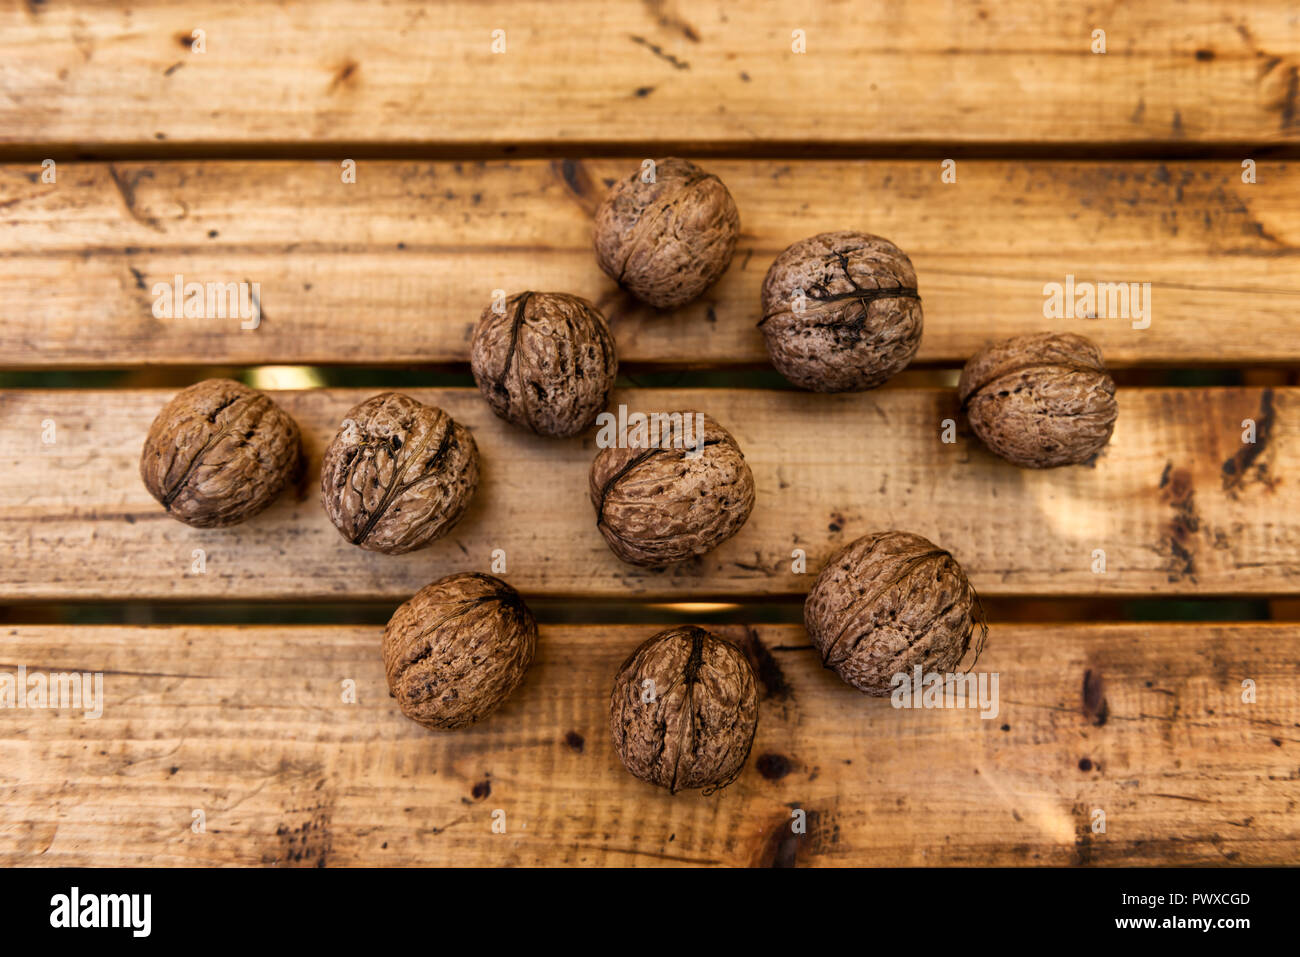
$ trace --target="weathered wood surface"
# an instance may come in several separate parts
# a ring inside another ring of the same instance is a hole
[[[309,463],[303,499],[289,493],[259,517],[229,530],[194,530],[173,520],[150,498],[138,476],[138,457],[149,423],[172,393],[167,391],[14,391],[0,394],[0,599],[16,601],[79,599],[404,599],[430,580],[453,571],[489,568],[494,550],[503,550],[509,579],[527,595],[626,597],[802,595],[831,551],[869,531],[895,527],[924,534],[953,552],[985,595],[1187,595],[1300,593],[1300,512],[1296,500],[1298,391],[1294,389],[1122,389],[1114,439],[1094,465],[1041,472],[1016,470],[962,431],[953,445],[940,441],[945,418],[964,423],[951,390],[885,389],[869,394],[829,396],[767,390],[628,390],[612,398],[632,411],[703,409],[734,433],[755,474],[758,502],[747,525],[732,540],[694,561],[656,572],[624,565],[610,553],[596,526],[586,487],[595,438],[555,441],[526,434],[496,419],[475,389],[409,390],[414,397],[443,407],[474,432],[482,457],[482,483],[469,513],[448,538],[404,557],[369,554],[343,541],[320,508],[317,478],[322,451],[349,409],[376,389],[273,393],[302,426]],[[1254,420],[1257,442],[1244,445],[1242,422]],[[194,574],[194,550],[204,552],[205,573]],[[804,549],[808,570],[798,573],[793,558]],[[1105,552],[1105,573],[1096,573],[1098,550]]]
[[[759,329],[761,281],[772,260],[788,243],[820,231],[853,227],[886,235],[911,255],[919,275],[927,323],[917,362],[960,364],[990,340],[1030,331],[1070,329],[1094,338],[1112,365],[1300,361],[1294,318],[1300,291],[1293,264],[1300,245],[1300,167],[1261,161],[1255,184],[1243,184],[1239,162],[1101,163],[961,161],[955,183],[942,183],[940,162],[708,162],[734,192],[744,229],[735,260],[719,286],[676,314],[659,314],[624,295],[597,267],[591,245],[591,215],[607,184],[637,168],[635,159],[478,164],[361,162],[355,184],[342,184],[339,162],[214,162],[62,164],[54,184],[41,182],[37,166],[0,165],[0,286],[0,367],[130,367],[161,364],[395,364],[465,362],[472,329],[495,290],[548,289],[571,291],[596,301],[611,319],[623,363],[680,366],[767,365]],[[262,322],[244,330],[238,318],[154,318],[155,284],[171,284],[178,273],[192,283],[258,283]],[[1104,302],[1094,318],[1044,318],[1045,283],[1065,283],[1068,275],[1080,283],[1150,283],[1149,316],[1112,315]]]
[[[934,142],[1062,143],[1296,142],[1300,129],[1295,78],[1300,60],[1300,30],[1291,4],[1278,0],[1231,6],[1219,0],[1169,0],[1096,8],[1064,0],[788,4],[774,0],[748,2],[742,10],[721,1],[567,2],[562,15],[543,0],[510,3],[332,0],[261,5],[222,0],[183,7],[160,0],[87,4],[9,3],[0,12],[0,63],[4,63],[0,142],[28,144],[198,144],[209,147],[336,142],[486,146],[587,142],[613,145],[654,141],[741,148],[759,139],[802,145]],[[1093,53],[1095,30],[1106,31],[1106,54]],[[505,52],[493,54],[493,31],[504,31]],[[795,30],[804,31],[806,53],[794,53]]]
[[[1300,855],[1299,686],[1300,635],[1293,625],[995,625],[978,669],[999,674],[997,718],[981,719],[977,710],[899,710],[853,691],[824,669],[798,626],[719,627],[760,663],[762,695],[756,744],[741,778],[718,795],[667,794],[625,774],[608,740],[608,696],[617,665],[654,627],[543,627],[535,665],[519,692],[483,724],[455,734],[433,735],[403,718],[387,693],[378,649],[380,627],[9,627],[0,646],[0,672],[103,672],[103,716],[93,720],[71,710],[0,710],[0,863],[53,865],[194,864],[358,865],[709,864],[742,865],[1290,864]],[[793,808],[806,811],[806,834],[791,831]],[[504,811],[506,833],[492,833],[493,812]],[[1257,701],[1243,702],[1244,680],[1255,682]],[[355,682],[355,704],[343,703],[344,681]],[[1097,810],[1105,813],[1105,833],[1092,828]],[[194,811],[203,811],[204,832],[193,831]]]

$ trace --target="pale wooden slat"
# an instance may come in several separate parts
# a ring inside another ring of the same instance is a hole
[[[695,304],[669,316],[638,306],[599,271],[591,246],[591,213],[609,181],[629,173],[634,159],[480,164],[362,162],[355,185],[342,184],[338,162],[204,162],[62,165],[55,184],[41,183],[34,167],[0,166],[0,286],[0,366],[38,368],[214,363],[438,363],[466,361],[471,330],[495,290],[548,289],[573,291],[598,303],[611,318],[623,362],[699,366],[768,363],[757,320],[761,281],[772,259],[790,242],[819,231],[852,227],[885,234],[910,253],[917,268],[927,321],[918,362],[959,364],[990,340],[1028,331],[1070,329],[1094,337],[1112,365],[1300,361],[1295,315],[1300,293],[1292,263],[1300,242],[1300,172],[1294,164],[1262,162],[1255,185],[1242,184],[1237,162],[1085,163],[962,161],[956,184],[943,184],[938,162],[707,162],[729,184],[741,209],[743,233],[736,258],[721,283]],[[153,318],[154,283],[171,283],[177,273],[197,282],[258,282],[265,319],[257,330],[243,330],[234,318]],[[1043,285],[1071,275],[1081,282],[1151,282],[1150,327],[1137,330],[1128,318],[1045,319]]]
[[[561,13],[543,0],[510,3],[329,0],[260,6],[225,0],[181,7],[159,0],[78,5],[13,3],[0,12],[0,140],[9,143],[104,144],[168,143],[239,144],[338,142],[510,145],[567,142],[693,141],[742,147],[760,139],[802,144],[993,141],[1010,143],[1295,142],[1298,129],[1295,84],[1300,38],[1291,4],[1278,0],[1234,6],[1218,0],[1165,0],[1095,9],[1065,0],[808,4],[794,9],[779,0],[617,3],[574,0]],[[206,53],[192,53],[188,45],[195,28],[206,30]],[[1095,29],[1107,31],[1107,53],[1091,52]],[[491,53],[492,31],[505,30],[506,53]],[[806,54],[792,53],[792,30],[806,34]]]
[[[542,627],[536,663],[522,688],[490,720],[460,733],[434,736],[403,718],[387,694],[378,649],[379,627],[10,627],[0,642],[0,670],[104,672],[104,715],[25,710],[0,711],[0,861],[7,865],[579,865],[1014,865],[1289,864],[1300,854],[1296,660],[1300,639],[1293,625],[995,625],[979,669],[999,674],[999,714],[987,721],[971,710],[903,711],[860,695],[823,669],[797,626],[719,627],[764,663],[758,734],[749,763],[734,785],[713,797],[656,790],[624,773],[608,740],[607,702],[614,671],[653,627]],[[790,832],[792,806],[807,811],[807,834]],[[1242,702],[1242,681],[1257,684],[1257,702]],[[342,703],[343,681],[355,681],[356,704]],[[491,832],[495,810],[505,812],[506,834]],[[205,833],[191,831],[195,809],[205,812]],[[1105,812],[1105,834],[1091,829],[1097,809]]]
[[[328,390],[274,394],[302,426],[310,463],[304,500],[288,494],[260,516],[234,529],[197,531],[170,519],[146,492],[138,476],[138,454],[150,423],[170,391],[20,391],[0,393],[0,599],[404,599],[433,578],[455,571],[488,568],[494,549],[505,551],[508,578],[526,594],[625,597],[803,595],[830,552],[866,532],[896,527],[925,535],[954,552],[984,595],[1184,595],[1300,593],[1300,512],[1296,498],[1298,389],[1182,389],[1122,389],[1115,437],[1094,466],[1041,472],[1017,470],[962,433],[954,445],[940,442],[942,420],[959,417],[952,391],[891,389],[861,395],[827,396],[765,390],[630,390],[612,398],[632,411],[705,410],[734,433],[754,471],[758,501],[748,524],[731,540],[695,561],[657,572],[626,565],[615,559],[597,530],[586,490],[595,437],[560,442],[528,435],[496,419],[475,389],[410,390],[420,400],[440,405],[473,430],[482,455],[482,484],[468,515],[449,537],[424,550],[398,557],[367,553],[343,541],[321,510],[316,486],[321,452],[347,411],[370,391]],[[1258,444],[1242,445],[1242,421],[1256,421]],[[206,574],[190,573],[195,548],[206,552]],[[1106,573],[1093,572],[1095,550],[1105,551]],[[796,548],[807,554],[807,572],[794,570]],[[42,445],[43,422],[54,426],[54,445]]]

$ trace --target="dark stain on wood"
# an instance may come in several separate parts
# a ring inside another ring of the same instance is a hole
[[[639,98],[644,98],[649,96],[655,89],[653,86],[645,86],[637,88],[634,92],[634,95]]]
[[[177,61],[171,65],[164,71],[163,75],[169,77],[184,66],[183,61]]]
[[[475,800],[482,800],[487,798],[491,793],[491,785],[489,780],[486,779],[476,783],[473,787],[471,792],[472,796]]]
[[[688,22],[673,10],[669,6],[668,0],[643,0],[646,9],[661,27],[679,32],[688,40],[695,43],[700,42],[700,36],[697,30]]]
[[[758,859],[758,866],[768,868],[792,868],[798,866],[799,850],[809,844],[811,835],[818,823],[819,813],[814,810],[806,810],[801,833],[794,831],[795,817],[789,816],[779,819],[763,846]]]
[[[1194,538],[1200,528],[1200,519],[1194,504],[1194,490],[1190,472],[1186,469],[1172,468],[1168,463],[1160,481],[1160,486],[1165,501],[1174,512],[1166,527],[1166,547],[1168,551],[1167,574],[1169,582],[1176,582],[1184,578],[1196,581],[1196,568],[1194,550]]]
[[[330,831],[332,813],[330,807],[322,804],[307,810],[308,820],[295,828],[285,824],[280,825],[275,832],[280,841],[277,854],[263,855],[263,864],[270,864],[309,867],[326,867],[332,851],[332,839]]]
[[[1275,482],[1267,476],[1267,464],[1257,462],[1268,447],[1276,417],[1275,396],[1272,388],[1265,388],[1261,394],[1259,411],[1255,417],[1255,443],[1243,442],[1240,449],[1221,465],[1224,491],[1238,491],[1251,477],[1271,487]],[[1250,475],[1253,467],[1254,475]]]
[[[1093,768],[1093,762],[1087,757],[1083,757],[1079,759],[1078,764],[1079,769],[1084,772],[1090,772]]]
[[[1198,61],[1205,62],[1212,61],[1215,57],[1214,51],[1207,49],[1198,49],[1195,53],[1195,59]]]
[[[1079,816],[1076,825],[1074,848],[1072,863],[1081,866],[1091,864],[1094,858],[1094,853],[1092,843],[1091,816],[1086,809],[1076,806],[1076,812]]]
[[[768,780],[780,780],[789,774],[792,768],[791,762],[783,755],[777,753],[769,752],[761,755],[756,759],[756,766],[762,776]]]
[[[585,739],[581,734],[574,730],[570,730],[565,737],[565,742],[570,749],[577,753],[583,753],[585,745]]]
[[[336,70],[328,88],[328,93],[335,93],[342,85],[355,83],[355,78],[360,65],[354,60],[348,60],[339,66]]]
[[[132,219],[158,232],[166,232],[161,224],[154,218],[140,212],[136,204],[136,191],[141,180],[146,178],[152,179],[154,175],[151,170],[140,170],[135,176],[128,179],[116,167],[113,163],[108,163],[107,170],[117,190],[121,197],[125,208]]]
[[[593,216],[600,202],[600,197],[587,168],[581,161],[566,158],[552,161],[552,170],[565,185],[569,194],[589,216]]]
[[[1088,669],[1083,673],[1082,690],[1082,713],[1089,722],[1096,726],[1105,726],[1109,716],[1109,708],[1104,692],[1104,684],[1101,672]]]
[[[1245,201],[1238,195],[1228,193],[1222,185],[1211,190],[1205,202],[1205,221],[1207,229],[1225,232],[1237,228],[1236,223],[1229,224],[1229,219],[1236,217],[1241,219],[1240,230],[1243,234],[1252,234],[1274,245],[1278,254],[1289,254],[1292,248],[1284,241],[1270,232],[1258,221]]]
[[[1286,91],[1281,108],[1281,124],[1283,132],[1289,130],[1296,125],[1297,113],[1297,102],[1300,97],[1300,68],[1294,65],[1289,68],[1287,75]]]
[[[662,47],[641,36],[631,35],[630,40],[636,44],[644,47],[657,57],[673,66],[676,70],[690,70],[690,64],[665,51]]]
[[[785,701],[792,697],[793,692],[780,666],[754,630],[748,626],[741,626],[742,631],[739,636],[731,635],[736,645],[744,652],[761,684],[764,698]]]

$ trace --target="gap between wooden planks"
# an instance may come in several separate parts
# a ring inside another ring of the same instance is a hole
[[[572,0],[561,13],[544,0],[517,0],[507,6],[458,0],[431,7],[415,0],[340,0],[270,8],[226,0],[190,10],[157,0],[90,4],[8,4],[0,14],[0,61],[7,65],[0,105],[0,143],[51,143],[69,148],[122,143],[311,143],[328,140],[437,144],[700,142],[738,146],[765,140],[810,144],[942,142],[1079,143],[1295,143],[1299,134],[1295,85],[1300,38],[1291,3],[1276,0],[1240,5],[1218,0],[1158,0],[1097,10],[1066,0],[1020,0],[806,5],[795,11],[779,0],[655,0],[643,3]],[[1096,30],[1105,31],[1105,53],[1096,52]]]
[[[377,390],[320,390],[272,394],[301,425],[309,463],[301,499],[290,493],[248,523],[225,530],[194,530],[171,519],[143,488],[137,462],[150,423],[171,391],[13,391],[0,394],[0,601],[127,600],[405,599],[428,582],[453,571],[490,569],[494,550],[505,552],[507,578],[526,595],[656,598],[802,596],[832,551],[869,531],[904,528],[950,549],[985,595],[1300,595],[1300,516],[1296,485],[1300,389],[1121,389],[1114,439],[1093,465],[1046,471],[1020,470],[990,454],[965,430],[953,445],[940,442],[945,418],[963,423],[954,391],[898,389],[834,396],[767,390],[631,390],[614,393],[611,405],[635,411],[705,410],[735,435],[755,474],[758,504],[739,534],[699,559],[662,570],[639,569],[616,560],[597,530],[587,488],[595,438],[560,441],[531,436],[497,419],[474,389],[408,390],[416,399],[442,407],[473,431],[482,456],[482,483],[469,513],[445,540],[405,556],[375,555],[352,546],[329,524],[318,499],[320,454],[351,407]],[[1243,443],[1244,421],[1255,422],[1256,443]]]
[[[706,161],[731,188],[741,212],[743,234],[729,272],[701,300],[673,314],[658,314],[621,293],[595,264],[591,215],[607,184],[637,169],[636,160],[470,163],[361,162],[355,185],[342,184],[338,162],[192,162],[59,165],[55,184],[42,183],[38,166],[0,165],[0,220],[6,227],[0,257],[0,368],[131,367],[165,364],[396,364],[466,362],[472,330],[495,289],[571,291],[595,301],[610,318],[624,364],[695,367],[768,364],[760,330],[760,285],[771,260],[791,242],[821,231],[855,227],[891,238],[912,257],[917,270],[927,323],[917,362],[959,365],[990,340],[1031,331],[1079,331],[1095,339],[1112,365],[1285,362],[1300,360],[1294,317],[1300,293],[1292,263],[1300,242],[1300,173],[1295,164],[1260,162],[1255,185],[1243,184],[1239,162],[1089,162],[962,161],[954,184],[941,183],[939,162],[840,162]],[[178,274],[191,283],[258,283],[262,324],[246,331],[237,318],[154,318],[155,284],[171,285]],[[1097,310],[1104,318],[1044,318],[1044,285],[1093,282],[1150,283],[1148,317]]]
[[[486,722],[456,734],[431,734],[403,718],[386,692],[376,627],[9,627],[0,643],[0,671],[103,672],[104,708],[98,720],[67,711],[0,710],[0,862],[11,865],[583,865],[1287,864],[1300,852],[1297,659],[1300,637],[1294,626],[1250,624],[995,625],[978,670],[998,673],[998,715],[989,721],[973,710],[894,710],[887,699],[866,699],[823,669],[798,626],[717,627],[758,665],[762,695],[757,740],[741,778],[718,795],[667,794],[625,774],[608,740],[608,696],[617,666],[655,627],[542,627],[536,661],[523,686]],[[806,811],[806,834],[791,831],[794,808]],[[355,682],[355,704],[343,704],[344,681]],[[495,811],[504,812],[506,834],[492,833]],[[1256,701],[1243,702],[1243,680],[1254,681]],[[195,810],[203,813],[204,833],[194,832]]]

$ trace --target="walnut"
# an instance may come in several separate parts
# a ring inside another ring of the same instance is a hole
[[[597,515],[597,525],[614,554],[631,564],[657,567],[678,562],[709,551],[736,533],[747,520],[755,502],[755,487],[752,474],[734,437],[710,417],[697,412],[657,413],[644,417],[644,428],[632,428],[623,447],[606,445],[593,459],[588,490]]]
[[[209,379],[186,388],[165,405],[151,425],[140,459],[140,473],[145,486],[174,518],[198,528],[224,527],[240,523],[268,507],[301,473],[300,433],[296,423],[265,394],[229,379]]]
[[[915,272],[909,258],[889,240],[860,232],[842,231],[820,234],[792,244],[779,255],[767,272],[762,289],[762,329],[771,362],[791,383],[818,392],[862,391],[879,386],[909,364],[919,348],[923,323]]]
[[[323,508],[345,539],[365,549],[399,555],[425,546],[448,532],[467,511],[479,478],[478,451],[472,435],[441,409],[424,405],[405,395],[391,392],[375,396],[352,408],[322,458],[321,493]]]
[[[731,261],[739,233],[739,214],[730,193],[718,177],[683,159],[667,158],[646,166],[613,186],[596,212],[594,238],[597,259],[602,270],[638,299],[659,309],[675,309],[698,297],[721,277]]]
[[[729,785],[740,773],[752,747],[759,716],[755,674],[745,655],[733,645],[696,626],[668,629],[646,641],[623,663],[616,677],[610,703],[610,722],[616,752],[627,770],[639,779],[675,791],[700,788],[707,794]]]
[[[970,649],[975,626],[981,629],[971,664],[972,668],[987,638],[987,627],[977,595],[953,556],[919,535],[893,531],[869,534],[844,547],[829,559],[810,591],[804,606],[805,627],[825,666],[835,671],[844,681],[868,695],[889,696],[895,674],[909,674],[919,664],[924,672],[953,673]]]
[[[396,698],[403,715],[431,730],[454,730],[473,724],[495,711],[520,684],[533,659],[537,635],[536,620],[518,592],[503,581],[486,574],[464,573],[447,576],[426,586],[396,610],[383,633],[382,654],[390,693]]]
[[[471,366],[477,386],[499,417],[543,436],[572,437],[587,430],[607,404],[617,371],[615,344],[603,315],[585,299],[562,293],[522,292],[509,298],[499,313],[491,306],[484,310],[471,344]]]
[[[1117,415],[1114,383],[1106,370],[1099,349],[1086,338],[1073,334],[1044,333],[1015,337],[987,347],[967,362],[959,380],[958,393],[975,434],[996,454],[1025,468],[1047,468],[1085,463],[1108,444]]]

